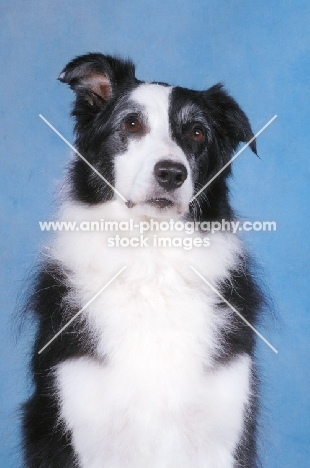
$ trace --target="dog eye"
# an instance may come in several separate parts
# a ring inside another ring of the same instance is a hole
[[[125,129],[130,133],[140,133],[142,130],[142,125],[140,121],[139,121],[137,117],[131,116],[125,120]]]
[[[197,126],[195,126],[192,130],[190,134],[190,136],[194,141],[198,142],[202,141],[202,140],[204,136],[204,132],[202,128]]]

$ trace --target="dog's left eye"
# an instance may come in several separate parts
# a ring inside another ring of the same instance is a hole
[[[196,126],[191,130],[190,135],[190,136],[194,141],[199,142],[204,138],[204,132],[202,128],[197,126]]]
[[[125,120],[125,125],[126,131],[130,132],[131,133],[140,133],[142,130],[142,125],[138,118],[133,116],[131,116]]]

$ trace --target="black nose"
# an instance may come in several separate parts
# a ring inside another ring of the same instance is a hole
[[[180,187],[183,184],[187,177],[187,170],[185,166],[180,163],[167,160],[163,160],[165,161],[160,161],[155,165],[154,170],[155,176],[160,186],[162,186],[165,190],[170,191]]]

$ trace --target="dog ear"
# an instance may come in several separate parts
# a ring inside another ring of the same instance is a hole
[[[206,105],[212,117],[212,127],[217,141],[221,147],[221,154],[225,153],[225,160],[227,157],[227,153],[231,153],[236,150],[237,146],[241,141],[246,143],[254,137],[248,118],[234,99],[224,90],[222,84],[217,84],[205,91],[204,94]],[[253,140],[249,145],[253,152],[257,155],[256,144],[256,140]]]
[[[123,86],[129,82],[135,82],[135,70],[134,66],[131,62],[107,55],[96,53],[92,53],[77,57],[67,64],[67,65],[60,74],[58,78],[61,82],[68,84],[78,97],[84,96],[87,100],[89,104],[95,104],[98,100],[98,96],[104,101],[109,101],[114,95],[118,87]]]

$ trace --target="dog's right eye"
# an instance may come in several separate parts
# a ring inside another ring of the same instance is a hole
[[[142,125],[138,118],[133,116],[129,117],[125,120],[125,129],[130,133],[136,134],[142,132]]]

